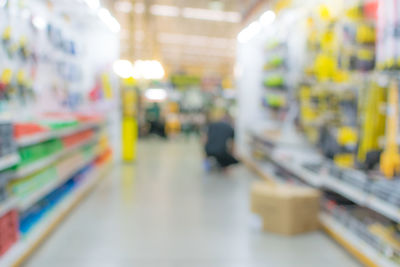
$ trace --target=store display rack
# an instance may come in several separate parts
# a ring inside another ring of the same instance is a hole
[[[254,160],[249,156],[242,159],[249,169],[253,171],[265,181],[275,183],[283,182],[275,176],[271,165],[272,165],[284,170],[300,180],[306,185],[321,189],[330,190],[352,201],[358,205],[369,208],[397,222],[400,222],[400,208],[382,200],[371,194],[363,191],[330,175],[327,168],[322,168],[316,172],[312,172],[302,165],[313,156],[313,160],[319,164],[329,166],[329,162],[321,157],[317,157],[311,147],[304,146],[304,143],[293,149],[288,149],[287,145],[280,148],[278,144],[271,148],[272,141],[265,137],[263,139],[259,134],[255,134],[251,137],[256,137],[257,143],[261,144],[262,148],[267,156],[267,161],[258,161]],[[322,212],[320,218],[323,229],[333,238],[364,264],[371,267],[393,267],[398,265],[384,257],[372,247],[344,227],[329,215]],[[346,173],[346,168],[341,170]],[[348,172],[354,172],[354,170],[348,170]]]
[[[400,222],[400,207],[397,207],[380,199],[372,194],[361,190],[330,175],[327,169],[323,168],[318,172],[312,172],[301,165],[306,161],[309,150],[305,150],[304,153],[290,153],[294,151],[286,149],[283,152],[276,148],[276,152],[271,151],[269,159],[275,164],[284,169],[313,187],[328,189],[341,195],[361,206],[367,207],[397,222]],[[325,166],[330,164],[326,159],[325,162],[318,162],[322,164],[326,162]],[[342,168],[343,173],[347,171]],[[348,170],[348,172],[355,172],[352,170]]]
[[[105,165],[96,167],[79,187],[63,199],[62,202],[57,205],[54,210],[49,213],[25,238],[21,240],[15,245],[11,249],[3,258],[0,258],[0,266],[18,266],[22,264],[45,239],[72,210],[94,187],[107,172],[111,165],[110,163],[104,163]]]
[[[95,122],[91,122],[89,123],[85,123],[76,127],[67,127],[69,128],[53,131],[49,131],[43,132],[30,136],[19,138],[17,140],[17,145],[20,147],[27,146],[46,141],[47,140],[55,138],[59,138],[71,135],[101,126],[99,123]]]
[[[384,257],[377,251],[344,227],[342,225],[329,215],[321,211],[320,218],[321,226],[327,233],[347,250],[355,257],[366,266],[373,267],[392,267],[399,266]],[[253,171],[267,182],[280,183],[281,181],[275,178],[269,165],[265,163],[256,162],[247,158],[243,158],[243,161],[249,169]]]
[[[38,201],[51,192],[55,189],[62,185],[64,183],[77,172],[82,169],[93,161],[95,157],[102,155],[103,152],[99,149],[97,149],[98,151],[94,153],[94,158],[87,159],[87,160],[82,162],[77,165],[72,167],[68,172],[61,174],[59,178],[47,184],[39,190],[28,197],[21,200],[17,201],[17,206],[22,212],[29,208]]]
[[[0,201],[0,218],[5,217],[12,212],[17,212],[20,226],[16,233],[20,236],[19,240],[5,241],[0,259],[0,266],[19,266],[79,202],[105,173],[110,164],[106,162],[110,160],[110,150],[105,130],[106,122],[94,120],[88,123],[81,122],[81,126],[37,134],[16,140],[17,144],[20,149],[19,153],[28,146],[36,146],[54,139],[59,139],[63,144],[63,148],[39,159],[21,164],[23,157],[11,155],[4,158],[4,164],[0,164],[6,170],[16,165],[16,169],[10,169],[11,181],[17,183],[24,183],[37,177],[48,170],[57,170],[42,185],[31,192],[17,196],[15,192],[10,192],[5,200]],[[62,191],[66,184],[74,184],[71,191]],[[79,183],[79,175],[83,175],[83,180]],[[89,172],[82,174],[84,170]]]
[[[349,231],[333,218],[325,213],[320,213],[320,219],[322,226],[327,233],[339,243],[353,254],[360,261],[367,266],[380,267],[394,267],[399,266],[384,257],[368,244]]]
[[[84,146],[89,144],[94,143],[98,140],[98,136],[96,136],[88,140],[85,140],[77,144],[63,150],[53,155],[51,155],[43,159],[41,159],[22,168],[18,169],[13,179],[17,179],[25,177],[38,171],[50,165],[60,159]]]
[[[16,207],[17,206],[17,202],[15,198],[11,197],[4,202],[0,203],[0,217],[1,217],[10,210]]]
[[[0,159],[0,171],[11,167],[17,164],[18,163],[20,158],[19,157],[17,154],[12,154],[10,155],[5,156],[1,158]]]

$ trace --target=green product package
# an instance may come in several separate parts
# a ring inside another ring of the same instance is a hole
[[[265,69],[267,70],[270,69],[281,67],[284,63],[284,58],[279,56],[275,56],[271,58],[267,63],[264,68]]]
[[[282,75],[276,74],[278,75],[272,75],[267,77],[264,81],[264,85],[265,87],[274,88],[280,88],[284,87],[284,77]]]

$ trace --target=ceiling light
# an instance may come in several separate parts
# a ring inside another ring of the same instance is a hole
[[[153,60],[136,60],[133,66],[133,78],[137,79],[158,80],[163,78],[165,74],[164,68],[163,67],[159,61]]]
[[[183,8],[182,11],[182,16],[185,18],[197,19],[215,21],[220,21],[233,22],[235,23],[240,21],[241,17],[240,13],[236,12],[227,12],[216,10],[205,9],[197,8]]]
[[[186,46],[195,46],[199,47],[200,46],[211,47],[224,48],[228,48],[231,44],[234,45],[234,40],[226,38],[220,38],[210,37],[202,35],[190,35],[170,33],[160,33],[158,36],[158,40],[160,43],[175,44],[182,44]]]
[[[151,14],[159,16],[164,16],[175,17],[179,16],[180,12],[180,10],[179,8],[174,6],[160,5],[152,5],[150,8],[150,10]]]
[[[259,22],[260,22],[262,26],[266,27],[273,23],[276,17],[275,13],[273,11],[269,10],[268,10],[260,17]]]
[[[164,101],[167,97],[167,93],[165,89],[159,88],[149,88],[151,89],[147,89],[145,93],[145,96],[148,100],[156,102]]]
[[[85,0],[86,4],[92,9],[98,9],[100,6],[100,1],[98,0]]]
[[[237,38],[240,43],[245,43],[252,39],[252,38],[260,32],[261,28],[261,25],[257,20],[249,25],[244,29],[240,32]]]
[[[223,20],[223,16],[221,11],[210,10],[206,9],[192,8],[184,8],[182,12],[183,16],[183,17],[188,18],[198,19],[207,20],[221,21]]]
[[[39,16],[35,16],[34,18],[33,16],[32,23],[37,29],[42,30],[47,27],[47,22],[44,18]]]
[[[102,8],[98,10],[98,15],[100,18],[107,26],[112,32],[116,32],[115,33],[120,31],[120,25],[118,21],[114,18],[106,8]]]
[[[132,77],[133,71],[133,67],[130,61],[126,60],[116,60],[118,61],[114,62],[113,67],[114,72],[120,77],[123,78],[127,78]]]
[[[116,2],[114,6],[117,11],[125,13],[129,13],[133,10],[133,6],[132,2],[126,1],[118,1],[120,2]]]

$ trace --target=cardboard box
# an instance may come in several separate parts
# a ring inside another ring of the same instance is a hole
[[[261,216],[263,220],[263,230],[285,235],[293,235],[317,230],[319,226],[319,221],[318,216],[320,208],[320,192],[314,189],[310,188],[287,185],[281,185],[262,182],[257,182],[252,186],[251,195],[251,211]]]

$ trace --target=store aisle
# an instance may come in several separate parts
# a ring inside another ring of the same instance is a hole
[[[318,233],[290,238],[260,232],[257,218],[249,213],[248,189],[253,176],[242,166],[225,176],[219,174],[205,175],[202,170],[201,159],[201,150],[196,142],[151,140],[139,143],[139,161],[135,164],[118,166],[72,214],[53,234],[27,263],[26,267],[69,267],[73,266],[108,267],[223,267],[270,266],[277,267],[344,266],[348,267],[359,266],[346,252],[322,233]]]

